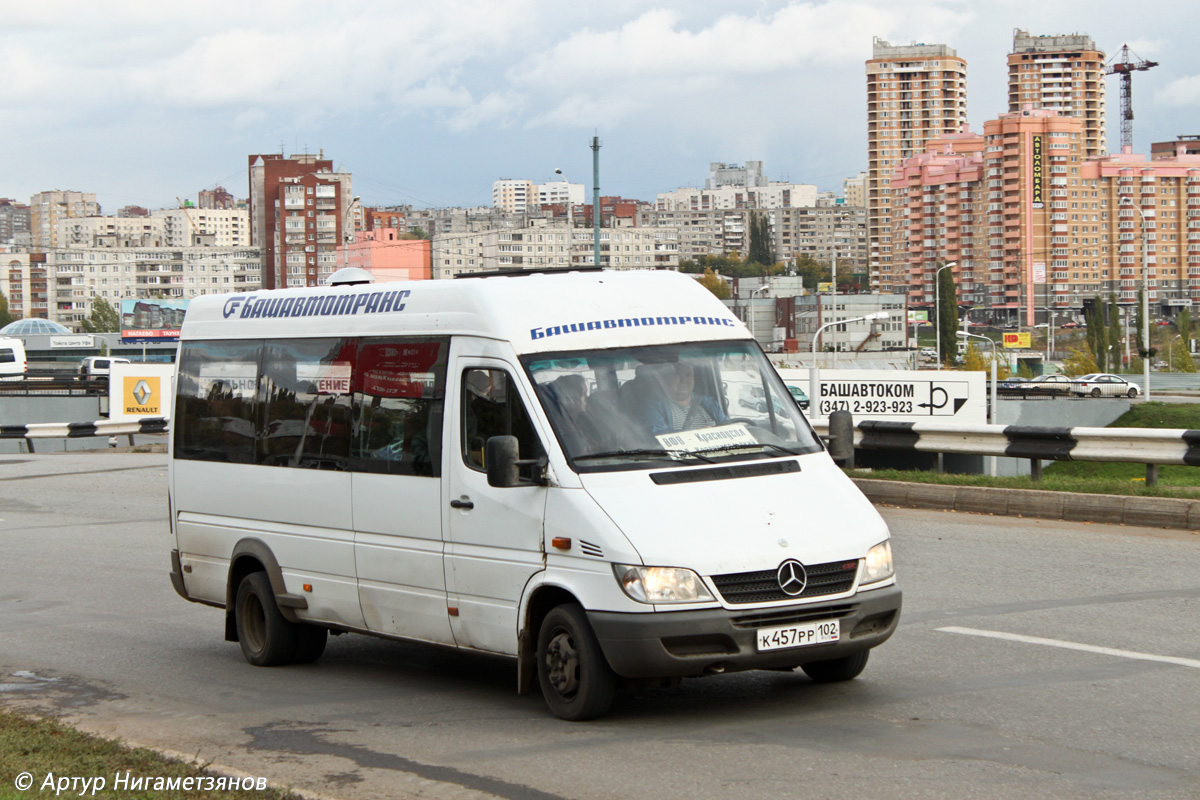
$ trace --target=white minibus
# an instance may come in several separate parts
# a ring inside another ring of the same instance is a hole
[[[184,599],[225,609],[225,636],[259,667],[312,661],[322,655],[329,633],[357,632],[515,658],[520,693],[538,684],[552,713],[571,721],[605,714],[620,688],[751,669],[801,670],[817,681],[852,680],[897,626],[901,604],[886,524],[832,460],[744,324],[696,280],[674,272],[602,270],[264,291],[193,298],[182,326],[169,469],[172,583]]]
[[[12,380],[24,377],[27,372],[27,359],[23,341],[15,338],[0,338],[0,375]]]

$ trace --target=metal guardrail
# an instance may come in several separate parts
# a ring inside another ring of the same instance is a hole
[[[31,423],[23,425],[0,425],[0,439],[23,439],[30,453],[35,452],[34,440],[42,438],[57,438],[62,439],[101,436],[112,437],[122,435],[128,436],[130,445],[134,444],[134,435],[139,434],[164,433],[169,431],[169,420],[161,417],[155,417],[129,421],[98,420],[90,422],[60,423]]]
[[[1157,467],[1161,465],[1185,465],[1200,466],[1200,430],[1180,429],[1049,427],[1009,425],[950,425],[927,422],[910,422],[863,420],[854,425],[854,447],[863,449],[996,456],[1030,459],[1032,479],[1039,480],[1042,460],[1138,463],[1147,465],[1147,486],[1157,482]],[[819,434],[829,437],[829,419],[816,419],[811,422]]]
[[[108,376],[86,377],[74,373],[60,372],[27,373],[17,376],[7,376],[0,380],[0,396],[76,396],[107,395],[109,387]]]

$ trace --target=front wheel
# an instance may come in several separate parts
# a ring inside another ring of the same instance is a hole
[[[864,650],[858,653],[841,658],[822,661],[810,662],[802,665],[803,671],[814,681],[825,683],[847,681],[855,678],[862,672],[866,665],[869,657],[869,650]]]
[[[265,572],[259,571],[245,576],[239,585],[235,601],[235,619],[240,646],[246,661],[256,666],[276,666],[290,663],[295,655],[297,641],[297,626],[283,617],[276,604],[269,580]]]
[[[540,627],[536,654],[540,687],[550,709],[556,716],[569,721],[582,721],[597,718],[607,712],[615,697],[616,677],[609,666],[581,607],[574,602],[554,607],[545,617]]]
[[[1131,398],[1138,396],[1138,389],[1132,387],[1127,391],[1127,396]]]

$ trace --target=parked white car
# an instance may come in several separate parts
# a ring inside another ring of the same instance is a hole
[[[1072,394],[1077,396],[1108,397],[1124,396],[1132,398],[1141,394],[1138,386],[1117,375],[1101,373],[1092,373],[1078,377],[1073,383],[1071,390]]]

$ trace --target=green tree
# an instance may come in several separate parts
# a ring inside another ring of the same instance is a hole
[[[952,269],[942,270],[938,276],[938,301],[940,312],[937,316],[938,329],[936,333],[938,337],[943,361],[947,363],[953,363],[957,353],[958,308],[956,283],[955,283]]]
[[[1182,339],[1185,341],[1190,340],[1192,336],[1192,321],[1189,309],[1183,308],[1175,318],[1175,326]]]
[[[990,358],[985,358],[972,340],[968,345],[964,357],[964,363],[962,367],[964,371],[977,371],[990,372]]]
[[[398,237],[402,240],[421,240],[430,238],[428,234],[420,227],[416,227]]]
[[[1115,372],[1120,371],[1119,367],[1122,362],[1123,336],[1120,311],[1115,294],[1110,296],[1108,307],[1108,320],[1107,337],[1109,348],[1109,370]]]
[[[93,296],[91,312],[88,318],[83,320],[81,324],[84,331],[89,333],[116,332],[120,330],[120,318],[116,309],[103,298]]]
[[[699,279],[699,283],[709,290],[719,299],[724,300],[730,298],[731,292],[728,284],[723,280],[710,268],[704,270],[703,276]]]
[[[751,212],[749,226],[749,247],[747,259],[747,264],[756,264],[767,266],[774,264],[775,260],[772,250],[770,238],[770,226],[766,215]]]
[[[1071,351],[1063,363],[1063,374],[1073,377],[1102,371],[1097,364],[1090,350],[1076,348]]]
[[[819,283],[832,281],[831,268],[815,260],[812,256],[805,254],[796,258],[794,264],[795,273],[802,277],[803,286],[810,291],[816,291]]]
[[[1112,371],[1119,362],[1120,340],[1120,331],[1118,313],[1115,302],[1108,302],[1096,298],[1091,310],[1086,315],[1086,343],[1099,372]]]
[[[1190,352],[1187,340],[1181,336],[1173,339],[1170,346],[1168,362],[1172,372],[1189,373],[1197,372],[1196,364]]]
[[[2,327],[15,320],[9,311],[8,301],[4,294],[0,291],[0,327]]]

